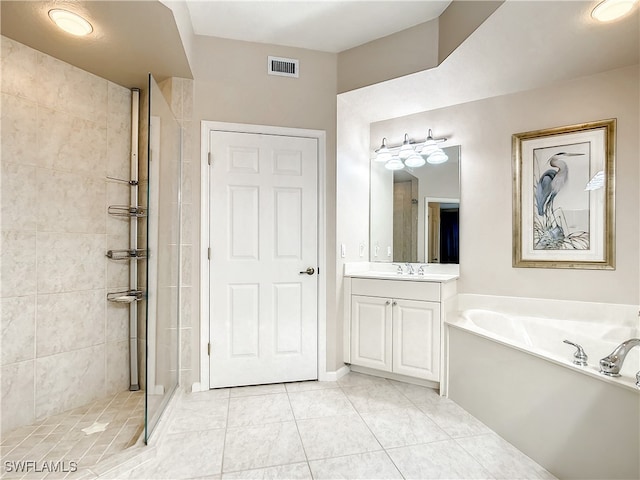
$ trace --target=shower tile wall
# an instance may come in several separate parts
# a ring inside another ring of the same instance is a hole
[[[198,305],[197,289],[192,286],[197,285],[194,276],[198,274],[197,266],[199,261],[197,248],[193,246],[199,233],[194,215],[195,210],[193,189],[194,169],[199,169],[199,164],[193,153],[193,138],[192,134],[193,120],[193,80],[181,78],[172,77],[159,84],[161,89],[182,129],[182,152],[181,229],[181,248],[182,274],[181,278],[180,333],[181,342],[180,349],[180,383],[184,389],[189,391],[193,382],[197,380],[199,365],[198,361],[199,331],[198,325],[193,324],[194,305]]]
[[[128,248],[128,221],[109,217],[106,212],[109,204],[129,204],[128,185],[106,180],[107,175],[128,180],[130,140],[130,91],[122,87],[4,37],[0,37],[2,78],[1,189],[1,406],[2,432],[128,389],[128,307],[106,302],[106,291],[128,288],[128,265],[109,261],[105,256],[106,249]]]

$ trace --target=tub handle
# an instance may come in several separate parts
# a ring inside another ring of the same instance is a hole
[[[580,345],[565,339],[563,342],[572,346],[576,347],[577,350],[574,354],[574,358],[573,363],[580,366],[586,366],[588,365],[587,361],[588,357],[584,350]]]

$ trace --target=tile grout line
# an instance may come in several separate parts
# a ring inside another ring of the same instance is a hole
[[[373,431],[371,429],[369,425],[364,418],[362,418],[361,412],[358,410],[346,393],[341,384],[340,386],[341,390],[356,412],[362,421],[378,443],[382,449],[382,450],[396,470],[400,475],[402,479],[406,479],[405,475],[402,472],[395,463],[387,451]],[[408,397],[404,396],[409,400]],[[392,388],[394,386],[391,384]]]
[[[475,461],[490,475],[494,478],[496,478],[496,477],[495,473],[488,468],[484,463],[471,452],[469,451],[460,443],[455,438],[453,439],[456,445],[457,445]],[[470,438],[474,436],[469,436],[471,437],[460,437],[463,438]]]
[[[462,437],[454,437],[450,434],[437,422],[431,416],[420,409],[419,405],[429,406],[431,404],[418,404],[406,395],[395,385],[391,382],[388,382],[391,386],[410,402],[410,406],[416,408],[431,421],[433,422],[435,426],[439,429],[448,437],[447,439],[437,440],[430,442],[425,442],[408,445],[404,445],[395,447],[391,447],[388,449],[383,447],[383,449],[394,465],[403,477],[404,479],[404,476],[389,454],[388,450],[398,449],[400,448],[411,447],[447,441],[454,441],[458,446],[463,447],[457,442],[458,438],[467,438],[484,435],[488,433],[481,433],[470,435],[466,435]],[[489,472],[482,462],[471,456],[485,471]],[[360,413],[356,407],[356,411],[360,414]],[[422,387],[419,384],[415,386]],[[429,389],[431,387],[423,387]],[[372,414],[377,412],[371,412]],[[366,421],[364,420],[366,425]]]
[[[399,473],[400,473],[401,477],[406,480],[406,477],[399,467],[395,462],[389,453],[388,449],[384,447],[383,447],[386,455]],[[412,406],[415,407],[415,406],[412,400],[407,396],[402,393],[399,388],[396,387],[393,383],[389,382],[388,381],[393,388],[406,398],[407,398]]]
[[[307,467],[312,480],[315,478],[310,466],[308,455],[301,435],[298,423],[298,419],[297,419],[291,402],[290,393],[287,387],[284,383],[285,390],[293,418],[300,443],[304,454]]]
[[[225,420],[224,438],[223,439],[222,446],[220,472],[220,477],[224,476],[224,459],[226,448],[227,433],[229,426],[229,415],[231,403],[231,392],[229,389],[229,397],[225,400],[227,400],[227,412]]]

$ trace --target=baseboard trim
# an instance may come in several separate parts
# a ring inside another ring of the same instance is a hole
[[[329,371],[319,374],[319,381],[336,381],[338,380],[350,372],[350,368],[348,365],[344,365],[336,371]]]
[[[432,381],[399,374],[392,373],[355,365],[351,365],[351,371],[394,380],[434,389],[438,391],[440,390],[440,383]]]
[[[208,387],[203,386],[200,382],[193,382],[191,388],[191,393],[193,393],[205,391],[209,390]]]

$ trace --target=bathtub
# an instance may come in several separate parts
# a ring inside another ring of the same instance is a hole
[[[560,479],[640,479],[640,391],[635,384],[635,374],[640,368],[640,348],[633,349],[626,358],[620,377],[608,377],[599,373],[598,362],[624,340],[640,337],[636,318],[627,315],[627,321],[620,322],[585,320],[563,315],[562,320],[533,316],[527,309],[505,308],[506,312],[479,308],[466,308],[447,314],[444,343],[445,359],[445,394]],[[574,347],[563,343],[564,339],[581,344],[589,357],[588,366],[582,367],[573,364]]]
[[[640,338],[640,330],[630,326],[615,326],[575,320],[561,320],[524,316],[518,316],[480,309],[471,309],[461,312],[458,319],[449,324],[474,332],[479,335],[567,367],[597,378],[602,381],[613,383],[637,391],[635,375],[640,369],[640,348],[635,348],[629,352],[622,367],[620,377],[608,377],[599,373],[599,360],[609,354],[622,342],[631,338]],[[589,358],[587,367],[576,366],[573,362],[574,347],[562,342],[566,339],[582,346]]]

